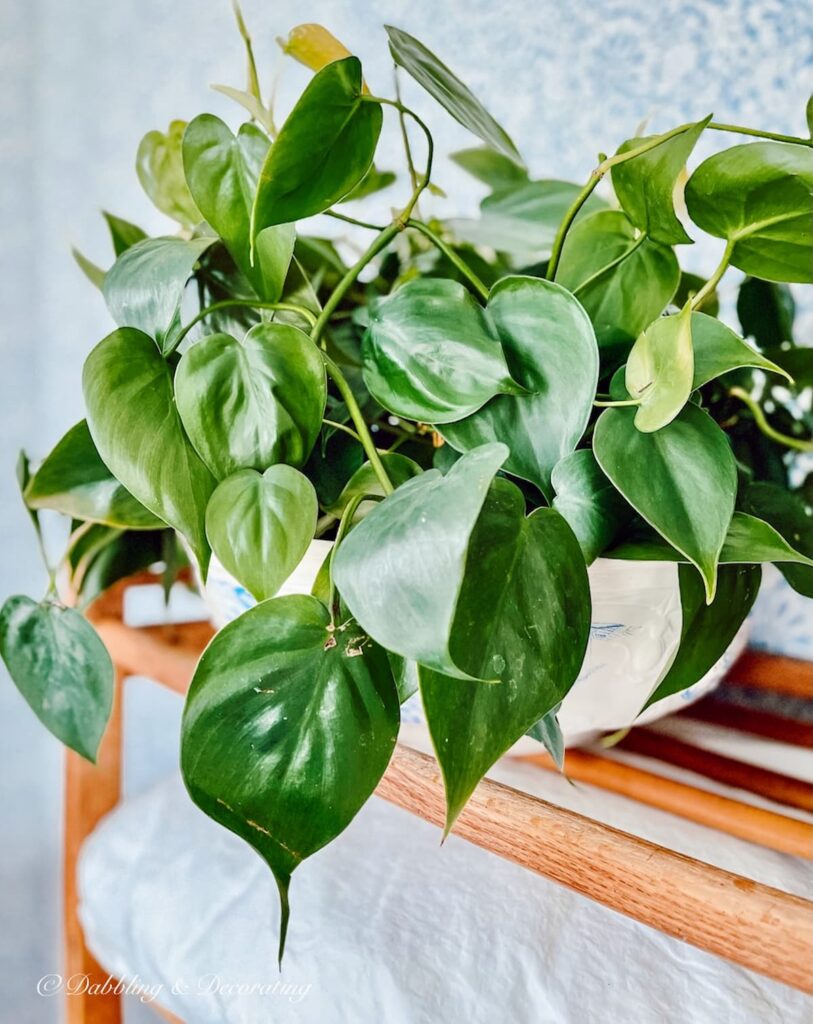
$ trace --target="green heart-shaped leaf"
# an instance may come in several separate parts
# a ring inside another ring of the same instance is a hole
[[[629,505],[603,472],[590,449],[579,449],[560,460],[553,469],[551,481],[555,494],[552,505],[565,519],[578,539],[585,561],[589,565],[613,542],[619,530],[633,514]]]
[[[631,397],[640,401],[633,420],[637,429],[644,432],[652,432],[660,429],[673,420],[687,402],[693,389],[694,363],[691,323],[691,307],[688,302],[679,315],[659,318],[640,335],[630,352],[626,366],[625,386]]]
[[[487,146],[461,150],[450,154],[450,159],[471,175],[495,191],[527,183],[529,179],[526,169],[511,158]]]
[[[522,166],[523,162],[517,149],[508,135],[457,76],[426,47],[414,37],[402,30],[391,26],[385,26],[388,35],[390,51],[395,63],[403,68],[456,120],[484,142],[487,146]]]
[[[589,637],[591,605],[587,570],[576,538],[557,511],[540,508],[526,518],[524,497],[514,483],[497,479],[492,486],[471,538],[466,573],[457,606],[455,626],[455,654],[459,664],[474,678],[500,680],[492,683],[456,679],[419,667],[419,681],[429,729],[445,783],[447,806],[447,832],[485,772],[521,737],[561,702],[580,672]]]
[[[184,535],[191,545],[205,577],[210,553],[204,526],[205,509],[216,482],[187,439],[176,406],[170,369],[153,342],[146,334],[132,328],[122,328],[112,333],[95,347],[86,359],[83,374],[83,388],[90,432],[103,461],[126,489],[154,514]]]
[[[52,509],[76,519],[129,529],[142,530],[160,529],[166,525],[131,495],[112,474],[100,457],[89,431],[87,423],[84,419],[68,431],[42,463],[25,488],[25,502],[31,508]]]
[[[192,198],[184,176],[182,156],[182,141],[187,122],[180,120],[173,120],[165,134],[157,130],[148,132],[141,140],[136,157],[136,169],[139,180],[146,193],[159,210],[186,227],[195,227],[202,218]]]
[[[813,513],[799,493],[789,492],[783,487],[766,482],[757,482],[749,485],[742,496],[741,505],[746,511],[770,524],[795,551],[808,558],[813,558]],[[791,586],[802,595],[813,598],[813,571],[804,564],[780,563],[779,568]]]
[[[207,537],[217,558],[258,601],[273,597],[302,559],[314,535],[318,513],[318,501],[312,484],[303,474],[286,465],[274,465],[261,474],[249,469],[240,471],[222,481],[211,496],[206,512]]]
[[[643,433],[634,426],[635,411],[627,408],[606,409],[597,421],[594,433],[593,448],[598,463],[615,486],[643,518],[697,567],[703,577],[708,602],[714,598],[718,559],[732,518],[737,487],[736,463],[726,436],[706,412],[689,402],[671,423],[655,433]]]
[[[96,633],[83,616],[73,610],[48,601],[37,603],[24,596],[13,596],[8,599],[0,610],[0,653],[17,688],[45,727],[63,743],[93,763],[112,708],[114,685],[114,671],[110,656]]]
[[[174,237],[163,237],[143,240],[131,246],[120,255],[104,277],[103,294],[112,317],[119,326],[137,328],[154,338],[163,352],[169,351],[180,326],[178,319],[185,287],[201,255],[216,240],[210,236],[190,240]]]
[[[326,401],[326,379],[323,359],[316,345],[299,329],[282,323],[263,323],[255,325],[240,342],[227,334],[209,335],[188,349],[177,366],[175,386],[178,411],[189,438],[206,465],[219,481],[245,467],[261,471],[278,462],[301,467],[310,453],[320,429]]]
[[[557,462],[575,449],[587,426],[598,380],[598,353],[594,332],[584,309],[562,286],[531,277],[507,277],[498,282],[491,291],[487,309],[505,353],[511,376],[530,393],[522,396],[497,396],[474,415],[442,427],[441,434],[454,448],[465,452],[487,442],[499,441],[508,445],[510,452],[503,469],[538,486],[547,497],[552,497],[550,475]]]
[[[387,650],[406,658],[423,663],[451,675],[467,676],[457,665],[451,646],[455,611],[462,586],[471,535],[492,480],[507,454],[504,444],[483,445],[460,460],[444,475],[432,469],[406,482],[370,512],[344,539],[333,561],[334,579],[348,608],[365,630]]]
[[[288,917],[288,888],[294,868],[344,830],[372,793],[388,765],[395,744],[399,721],[398,697],[386,654],[351,621],[333,629],[326,606],[311,596],[292,595],[262,602],[222,629],[203,653],[187,695],[182,728],[181,764],[184,780],[195,803],[209,816],[248,842],[270,866],[278,885],[282,906],[279,953],[282,957]]]
[[[673,196],[677,181],[698,139],[711,119],[711,114],[705,119],[687,127],[684,131],[643,154],[616,165],[612,170],[613,186],[620,203],[634,225],[655,241],[667,245],[688,243],[692,241],[675,214]],[[651,140],[656,136],[645,136],[631,139],[622,144],[617,152],[622,154]]]
[[[730,248],[730,263],[749,274],[772,281],[813,282],[813,148],[767,141],[736,146],[708,158],[696,170],[687,183],[685,193],[688,210],[693,221],[706,232],[727,240]]]
[[[694,357],[694,373],[692,383],[692,390],[729,371],[744,367],[752,367],[779,374],[791,380],[791,376],[783,368],[756,351],[727,326],[714,317],[695,312],[691,318],[691,328]]]
[[[364,100],[361,64],[354,56],[328,64],[314,76],[285,122],[263,165],[251,215],[251,233],[254,238],[266,227],[295,221],[322,212],[346,195],[360,182],[371,166],[382,124],[382,112],[379,103]]]
[[[371,305],[369,326],[363,344],[364,380],[372,396],[385,408],[397,416],[437,424],[460,419],[475,411],[496,394],[523,391],[511,378],[502,348],[485,311],[460,283],[443,279],[416,279]]]
[[[260,129],[251,124],[243,124],[236,137],[224,122],[213,115],[204,114],[195,118],[187,127],[183,141],[184,172],[191,192],[202,214],[224,241],[236,263],[262,300],[274,302],[280,298],[293,252],[295,233],[291,225],[281,225],[260,231],[256,239],[256,259],[253,264],[250,258],[250,216],[260,172],[269,150],[270,140]]]
[[[325,511],[339,518],[351,500],[366,495],[385,495],[379,479],[370,462],[366,462],[353,473],[336,500],[325,505]],[[395,488],[412,478],[420,475],[423,471],[419,465],[411,459],[396,452],[382,454],[381,459],[385,467],[387,475]],[[355,515],[361,519],[373,506],[373,502],[362,501]]]

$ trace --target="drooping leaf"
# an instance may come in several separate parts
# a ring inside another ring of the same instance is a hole
[[[558,719],[559,705],[544,716],[528,730],[527,735],[542,743],[552,758],[559,771],[563,771],[565,752],[565,740]]]
[[[694,354],[694,370],[692,390],[729,371],[744,367],[752,367],[775,373],[790,379],[790,375],[781,367],[754,349],[718,319],[696,311],[691,318],[691,329]]]
[[[390,51],[394,61],[411,75],[448,113],[489,147],[523,167],[523,161],[511,138],[488,112],[463,82],[424,45],[406,32],[392,26],[385,26],[388,35]]]
[[[521,393],[522,389],[512,380],[502,348],[486,312],[473,298],[464,286],[454,281],[441,279],[415,279],[388,296],[374,301],[370,308],[370,324],[363,343],[364,381],[372,396],[389,412],[405,418],[436,424],[458,420],[477,410],[498,393]]]
[[[301,473],[287,465],[273,465],[262,474],[251,469],[241,470],[221,482],[213,493],[206,510],[207,537],[216,557],[258,601],[273,597],[302,559],[314,535],[318,513],[318,501],[312,483]]]
[[[563,287],[540,279],[525,277],[506,277],[491,290],[487,310],[501,341],[512,378],[530,393],[519,396],[498,395],[474,415],[442,427],[441,434],[455,448],[465,452],[487,442],[499,441],[508,445],[510,452],[503,469],[537,486],[546,496],[551,497],[550,475],[557,462],[575,449],[588,423],[598,379],[598,351],[592,326],[582,306]]]
[[[93,763],[112,708],[114,685],[114,671],[110,657],[97,634],[83,616],[73,610],[47,600],[41,603],[19,595],[8,598],[0,611],[0,653],[17,688],[45,727],[64,744]]]
[[[124,251],[105,275],[103,286],[103,294],[111,316],[120,327],[134,327],[151,336],[164,352],[168,351],[178,331],[181,303],[186,285],[200,257],[215,240],[212,236],[186,240],[175,236],[142,240]]]
[[[508,454],[504,444],[489,444],[478,449],[456,462],[445,476],[433,469],[405,482],[392,495],[372,509],[341,543],[333,562],[334,580],[350,611],[366,631],[387,650],[452,675],[467,676],[456,662],[452,646],[455,613],[463,582],[471,537],[493,477]]]
[[[301,467],[309,455],[321,427],[326,397],[325,365],[317,347],[303,331],[283,323],[259,323],[239,341],[226,334],[209,335],[185,351],[176,370],[175,389],[178,412],[192,444],[218,481],[239,470],[250,468],[261,472],[278,461]]]
[[[688,302],[678,315],[659,318],[640,335],[631,349],[626,366],[625,385],[630,396],[639,401],[634,420],[636,428],[644,432],[654,432],[672,421],[689,399],[692,389],[694,364],[691,321],[691,307]]]
[[[133,328],[122,328],[112,333],[95,347],[86,360],[83,373],[83,388],[90,432],[101,458],[115,476],[132,495],[157,516],[184,535],[195,553],[205,577],[210,553],[204,526],[205,509],[215,485],[214,479],[187,439],[176,407],[170,370],[151,338]]]
[[[136,171],[142,187],[157,208],[174,220],[186,227],[195,227],[202,218],[189,191],[184,175],[181,149],[186,122],[181,120],[172,120],[166,133],[155,130],[148,132],[142,139],[139,145],[136,160]]]
[[[364,177],[372,163],[382,123],[382,112],[379,104],[363,100],[361,63],[354,56],[327,65],[315,75],[290,114],[270,150],[262,168],[251,215],[251,233],[254,238],[266,227],[295,221],[322,212],[349,193]]]
[[[737,313],[743,333],[746,337],[753,337],[760,347],[777,346],[793,340],[793,325],[795,314],[795,302],[789,287],[784,284],[761,280],[755,277],[747,277],[740,286],[737,299]]]
[[[477,682],[453,678],[419,667],[420,687],[431,737],[444,779],[447,804],[447,833],[479,781],[500,756],[561,702],[580,672],[589,636],[591,603],[586,568],[577,540],[558,511],[539,508],[526,518],[524,498],[518,488],[507,480],[494,481],[470,541],[468,561],[455,619],[455,655],[470,676],[499,682]]]
[[[655,433],[643,433],[634,427],[634,410],[623,408],[606,409],[596,422],[592,449],[601,468],[636,511],[670,543],[696,565],[704,580],[707,600],[712,601],[715,592],[717,563],[732,518],[737,487],[736,463],[726,436],[706,412],[689,402],[671,423]]]
[[[184,170],[190,190],[203,216],[224,241],[236,263],[262,300],[276,302],[282,293],[294,248],[295,234],[292,225],[280,225],[260,231],[255,241],[256,258],[253,264],[250,258],[250,216],[260,172],[271,144],[267,136],[253,124],[243,124],[236,137],[224,122],[213,115],[204,114],[195,118],[187,127],[183,141]]]
[[[87,279],[95,286],[101,290],[105,279],[105,271],[100,267],[94,263],[79,250],[75,247],[72,247],[71,252],[75,261]]]
[[[94,444],[86,421],[82,420],[67,432],[41,464],[29,482],[24,495],[27,505],[32,508],[54,510],[73,518],[126,529],[147,530],[161,529],[166,525],[131,495],[113,475],[102,460]]]
[[[574,224],[567,236],[556,275],[556,281],[574,293],[591,317],[603,358],[611,368],[623,359],[629,346],[664,310],[674,296],[680,277],[678,264],[672,250],[641,235],[636,238],[635,229],[622,211],[599,211]]]
[[[771,281],[813,282],[813,261],[810,254],[813,247],[813,151],[810,147],[766,141],[735,146],[704,160],[688,181],[685,192],[688,211],[693,221],[706,232],[727,240],[731,246],[730,263],[749,274]]]
[[[318,71],[330,63],[351,56],[350,50],[327,29],[319,23],[303,23],[291,29],[287,38],[277,40],[283,52],[314,71]]]
[[[562,515],[577,537],[586,563],[591,564],[615,539],[620,528],[633,515],[629,505],[603,472],[590,449],[579,449],[560,460],[553,469],[551,481],[554,490],[553,507]]]
[[[675,214],[673,196],[678,179],[698,139],[712,118],[708,117],[690,126],[686,130],[646,152],[616,165],[612,170],[613,185],[619,201],[633,224],[654,241],[667,245],[684,244],[692,241]],[[618,154],[627,152],[656,137],[646,136],[629,139],[618,148]]]
[[[468,173],[495,191],[527,183],[529,179],[526,169],[511,158],[487,146],[461,150],[450,154],[450,159]]]
[[[395,745],[399,721],[398,698],[386,654],[351,620],[333,630],[327,608],[312,596],[291,595],[262,602],[225,627],[208,646],[199,662],[186,700],[182,729],[181,764],[184,781],[194,801],[207,815],[248,842],[268,864],[275,877],[281,899],[280,959],[283,951],[289,912],[288,893],[291,875],[300,863],[342,832],[371,795],[386,768]]]
[[[384,495],[379,479],[369,462],[365,462],[352,475],[335,501],[325,505],[325,511],[339,518],[350,501],[359,496],[368,495]],[[389,478],[395,488],[423,472],[420,466],[411,459],[396,452],[382,454],[381,458]],[[372,502],[361,501],[356,514],[360,519],[374,506]]]
[[[116,216],[106,211],[101,212],[107,224],[110,234],[115,256],[119,256],[127,249],[138,242],[147,238],[147,234],[138,226],[122,218]]]
[[[719,570],[717,592],[712,604],[706,604],[703,583],[691,566],[683,565],[678,568],[682,610],[682,626],[680,644],[668,669],[648,699],[642,710],[667,697],[685,690],[703,678],[725,653],[748,614],[757,596],[761,580],[761,568],[753,565],[721,566]]]
[[[755,482],[748,486],[741,498],[741,507],[747,512],[770,524],[794,550],[809,558],[813,558],[813,512],[800,495],[777,485],[765,482]],[[813,598],[813,570],[804,564],[779,564],[779,568],[791,586],[803,596]]]

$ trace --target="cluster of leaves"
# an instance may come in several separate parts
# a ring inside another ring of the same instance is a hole
[[[290,876],[299,863],[342,831],[375,789],[395,748],[401,703],[419,687],[447,792],[447,831],[490,765],[528,731],[561,753],[556,711],[581,669],[592,619],[587,567],[598,557],[679,562],[684,640],[663,679],[653,679],[650,704],[699,680],[727,647],[755,600],[763,562],[777,562],[795,588],[813,597],[811,483],[790,489],[789,454],[811,450],[811,351],[794,346],[789,282],[813,281],[813,151],[811,141],[699,120],[659,135],[630,139],[598,164],[585,185],[531,178],[513,141],[457,77],[415,38],[388,28],[392,59],[484,144],[452,158],[491,189],[477,220],[422,221],[418,201],[432,185],[432,133],[406,105],[370,93],[359,62],[319,25],[294,29],[284,48],[316,72],[279,131],[259,89],[250,42],[241,22],[249,53],[249,88],[225,90],[252,113],[236,133],[210,113],[145,136],[137,155],[138,178],[156,205],[179,225],[176,233],[154,239],[124,220],[107,215],[116,258],[107,272],[76,256],[102,292],[117,328],[89,353],[82,376],[88,418],[70,430],[32,476],[23,463],[20,484],[37,527],[40,510],[57,510],[74,522],[67,561],[75,592],[85,601],[139,565],[178,562],[168,538],[181,534],[205,578],[212,551],[259,602],[218,634],[199,660],[183,720],[182,769],[192,797],[207,813],[250,843],[270,865],[280,889],[284,941]],[[85,619],[57,601],[53,585],[43,602],[11,597],[0,614],[0,648],[16,683],[43,722],[68,745],[93,759],[113,699],[111,661]],[[682,272],[674,248],[692,241],[675,208],[676,187],[699,136],[714,129],[760,136],[706,159],[685,182],[685,203],[692,225],[726,242],[722,263],[706,283]],[[336,207],[392,185],[396,176],[373,165],[385,108],[394,110],[404,129],[411,193],[388,225],[370,225]],[[347,267],[335,245],[296,230],[295,223],[324,212],[375,232],[357,263]],[[275,596],[316,535],[336,541],[311,595]],[[716,286],[729,265],[746,272],[738,306],[743,337],[717,318]],[[427,168],[416,171],[407,126],[411,121],[427,143]],[[617,202],[599,199],[594,188],[609,173]]]

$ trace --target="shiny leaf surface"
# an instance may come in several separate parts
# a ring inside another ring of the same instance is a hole
[[[629,505],[603,472],[590,449],[580,449],[566,456],[555,465],[550,480],[554,491],[553,506],[564,518],[577,537],[586,563],[591,564],[614,540],[619,530],[632,515]]]
[[[692,339],[694,355],[694,369],[692,390],[729,371],[744,367],[752,367],[775,373],[790,379],[790,375],[780,366],[758,352],[718,319],[696,311],[691,318]]]
[[[186,227],[195,227],[202,218],[189,191],[184,175],[182,155],[182,141],[187,122],[180,120],[173,120],[165,134],[157,130],[148,132],[141,140],[136,157],[136,171],[142,187],[157,208],[174,220]]]
[[[630,352],[626,366],[625,386],[631,397],[639,401],[634,420],[636,428],[643,432],[655,432],[673,420],[687,402],[693,389],[694,367],[691,308],[688,303],[678,315],[657,318],[637,340]]]

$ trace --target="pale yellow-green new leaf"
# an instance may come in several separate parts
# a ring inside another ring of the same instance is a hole
[[[691,307],[688,302],[680,314],[659,318],[640,335],[632,349],[627,363],[625,382],[628,393],[640,402],[634,421],[635,427],[642,432],[654,432],[671,422],[679,413],[689,399],[692,389],[694,366],[691,326]]]

